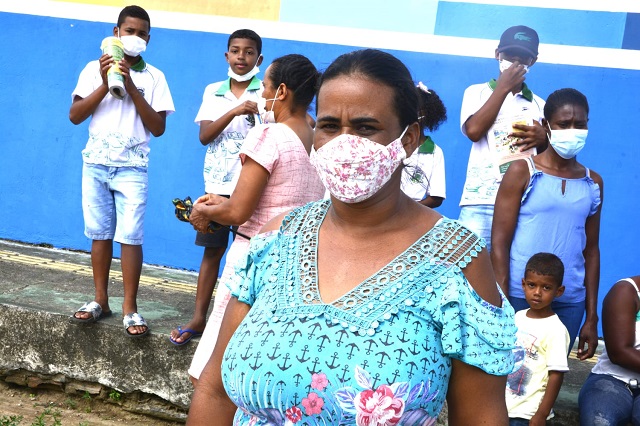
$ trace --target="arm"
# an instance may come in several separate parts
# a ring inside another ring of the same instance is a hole
[[[613,363],[622,367],[640,373],[640,352],[635,347],[635,336],[636,314],[640,308],[640,302],[634,287],[626,281],[620,281],[613,286],[604,299],[602,312],[603,318],[603,330],[606,348],[610,359]],[[635,276],[636,283],[640,282],[640,276]]]
[[[110,55],[104,54],[99,59],[100,74],[102,79],[102,84],[88,96],[84,98],[76,95],[73,100],[72,105],[70,109],[69,116],[70,121],[74,124],[80,124],[93,114],[100,103],[109,92],[106,74],[107,70],[111,67],[113,60]]]
[[[436,208],[440,206],[443,203],[444,199],[443,197],[429,196],[428,197],[418,202],[421,204],[427,206],[431,208]]]
[[[192,225],[201,232],[205,232],[210,221],[214,221],[224,225],[240,225],[247,221],[253,214],[256,208],[269,179],[269,172],[257,162],[247,156],[242,167],[237,185],[231,197],[223,202],[215,205],[207,204],[205,196],[200,198],[196,204],[194,204],[190,219]]]
[[[452,368],[447,395],[448,411],[448,424],[453,426],[460,425],[477,425],[508,426],[508,417],[505,400],[506,376],[497,376],[491,375],[477,368],[464,363],[456,359],[452,359]]]
[[[599,185],[601,202],[596,213],[587,218],[585,226],[586,240],[586,246],[583,253],[585,260],[585,279],[586,297],[585,304],[586,316],[585,321],[579,332],[579,339],[577,351],[579,359],[582,360],[593,357],[598,344],[597,326],[598,320],[597,311],[597,307],[600,271],[600,261],[599,236],[601,212],[604,199],[603,180],[598,174],[592,171],[591,175],[595,183]],[[588,345],[585,351],[585,343]]]
[[[559,393],[563,381],[564,373],[559,371],[549,371],[549,376],[547,386],[542,400],[535,414],[531,419],[529,425],[532,426],[545,425],[547,417],[551,411]]]
[[[435,145],[433,154],[432,173],[429,186],[430,195],[420,202],[422,204],[432,208],[436,208],[442,205],[446,195],[446,184],[445,161],[444,154],[441,148],[437,145]]]
[[[466,136],[474,142],[477,142],[485,136],[495,121],[508,93],[521,90],[522,85],[525,73],[524,69],[518,62],[514,62],[511,67],[503,72],[499,77],[495,88],[489,98],[481,108],[467,119],[464,125]]]
[[[119,62],[119,64],[121,71],[125,78],[125,90],[130,97],[145,127],[156,137],[158,137],[164,134],[166,126],[166,111],[157,112],[151,107],[132,81],[129,70],[129,65],[124,59]]]
[[[505,400],[506,376],[491,375],[475,367],[456,359],[452,359],[452,369],[447,396],[449,425],[481,425],[504,426],[508,425],[508,417]],[[502,306],[501,300],[487,251],[483,249],[474,260],[464,268],[463,273],[475,291],[486,301],[496,306]],[[479,388],[482,392],[476,392]]]
[[[526,161],[515,161],[510,165],[505,174],[499,188],[494,209],[494,214],[491,237],[492,246],[491,259],[498,283],[506,296],[508,296],[510,273],[510,256],[511,246],[516,227],[521,204],[522,196],[529,181],[529,170]]]
[[[481,298],[499,308],[502,304],[501,298],[496,285],[496,279],[491,264],[489,254],[485,248],[478,254],[477,258],[470,262],[463,270],[464,275],[475,291]]]
[[[199,137],[202,145],[206,145],[210,143],[218,137],[236,116],[252,114],[259,114],[257,103],[253,101],[245,101],[239,105],[225,113],[225,114],[215,121],[204,120],[200,122],[200,128]]]
[[[216,424],[223,425],[231,425],[237,408],[229,398],[223,386],[221,374],[221,365],[224,352],[233,334],[251,308],[234,297],[231,297],[224,314],[219,335],[213,353],[201,375],[192,398],[187,421],[187,426],[210,425],[212,419],[216,419]]]

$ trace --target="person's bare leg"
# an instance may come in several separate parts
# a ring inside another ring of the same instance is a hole
[[[135,245],[121,244],[121,261],[124,289],[124,298],[122,308],[123,315],[125,315],[137,312],[137,295],[141,273],[143,257],[142,245]],[[129,333],[134,334],[140,334],[146,332],[146,327],[142,326],[133,326],[128,328]]]
[[[108,300],[108,290],[109,274],[113,253],[113,240],[92,240],[91,259],[92,269],[95,291],[95,296],[94,300],[102,307],[103,312],[110,312]],[[87,312],[75,312],[74,317],[81,319],[87,319],[91,317],[91,313]]]
[[[191,329],[198,332],[203,332],[206,325],[206,316],[209,308],[216,282],[217,282],[221,260],[226,250],[224,247],[205,247],[200,267],[197,283],[195,306],[194,314],[192,318],[187,324],[182,327],[184,329]],[[185,332],[180,336],[179,330],[175,329],[170,333],[173,340],[180,343],[191,336],[190,332]]]

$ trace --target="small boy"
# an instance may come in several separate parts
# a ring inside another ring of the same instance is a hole
[[[149,141],[151,134],[159,138],[165,131],[166,116],[174,112],[174,105],[164,74],[156,68],[146,63],[140,55],[145,50],[150,38],[150,17],[140,6],[126,6],[120,13],[112,34],[121,40],[125,56],[118,64],[124,77],[125,96],[120,100],[109,93],[106,73],[114,62],[112,56],[105,54],[85,66],[73,92],[69,118],[76,125],[91,117],[89,128],[89,139],[83,152],[82,199],[86,236],[92,239],[91,255],[95,293],[95,300],[85,304],[69,318],[74,323],[91,323],[111,315],[107,292],[114,240],[121,244],[121,262],[124,288],[123,323],[126,335],[130,337],[141,337],[148,334],[150,328],[138,311],[136,300],[142,265],[143,221],[147,198]]]
[[[566,328],[551,308],[552,301],[564,293],[563,279],[564,269],[563,263],[556,255],[548,253],[537,253],[531,257],[527,263],[522,284],[526,299],[530,308],[516,313],[515,317],[518,345],[524,350],[521,367],[508,376],[506,392],[506,403],[510,420],[510,426],[527,425],[544,425],[553,415],[552,408],[562,384],[564,372],[568,371],[567,353],[569,349],[569,335]]]
[[[229,35],[227,51],[225,57],[229,66],[228,79],[208,85],[205,89],[201,106],[195,120],[200,126],[199,138],[201,143],[207,147],[204,164],[205,192],[229,197],[235,188],[241,167],[239,152],[247,133],[259,120],[258,102],[262,93],[261,81],[256,77],[263,59],[261,53],[262,41],[258,34],[248,29],[240,29]],[[198,276],[194,316],[186,325],[179,327],[171,332],[170,341],[177,345],[184,345],[194,337],[201,335],[206,325],[206,317],[218,275],[221,260],[228,246],[229,232],[225,227],[212,234],[197,233],[195,244],[205,247]]]

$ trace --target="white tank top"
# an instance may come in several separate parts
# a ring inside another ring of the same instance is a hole
[[[599,374],[607,374],[628,384],[630,379],[636,379],[640,381],[640,373],[629,370],[611,362],[609,358],[605,346],[605,348],[598,361],[592,370],[592,373]],[[640,351],[640,311],[636,315],[635,340],[635,349]],[[633,285],[640,299],[640,291],[636,283],[630,278],[626,278],[619,281],[626,281]]]

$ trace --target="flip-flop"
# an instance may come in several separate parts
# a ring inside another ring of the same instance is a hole
[[[150,328],[144,318],[136,312],[125,315],[123,318],[123,322],[125,334],[129,337],[134,338],[142,337],[148,335]],[[143,326],[147,328],[144,332],[135,334],[128,331],[128,328],[134,326]]]
[[[94,301],[86,303],[69,317],[69,321],[73,323],[84,324],[89,324],[108,317],[112,316],[112,311],[107,312],[103,311],[101,306],[97,302]],[[91,317],[87,318],[79,318],[75,316],[79,312],[86,312],[91,314]]]
[[[178,337],[182,336],[185,333],[191,333],[191,334],[188,338],[181,342],[176,341],[170,334],[169,339],[174,345],[180,346],[184,345],[190,342],[194,337],[198,337],[202,335],[203,334],[202,332],[198,332],[189,328],[183,329],[181,328],[183,327],[177,327],[177,329],[179,333]]]

